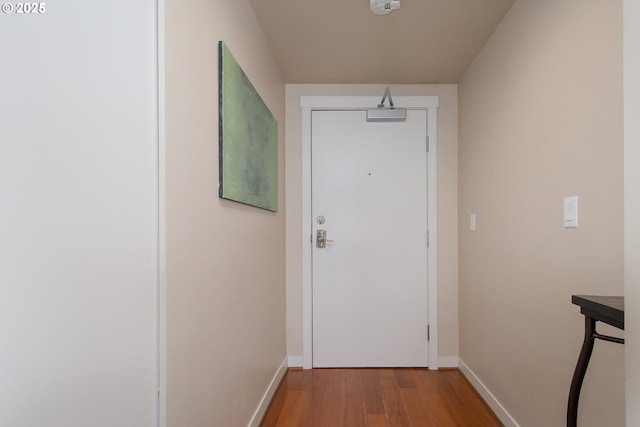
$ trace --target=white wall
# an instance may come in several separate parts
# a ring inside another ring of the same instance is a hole
[[[458,306],[457,219],[457,85],[446,84],[442,85],[390,85],[392,96],[439,96],[438,123],[438,164],[437,168],[438,202],[438,296],[439,356],[441,365],[448,366],[457,363],[458,349]],[[300,97],[317,95],[328,96],[382,96],[386,85],[359,85],[289,84],[286,86],[287,116],[286,126],[287,140],[286,148],[287,202],[287,353],[293,366],[302,366],[302,184],[302,139]]]
[[[624,287],[622,52],[622,0],[517,0],[460,81],[459,173],[460,279],[460,356],[522,427],[565,426],[568,391],[584,333],[584,318],[571,302],[571,294],[623,295]],[[578,416],[581,427],[624,426],[624,346],[598,340],[584,383]],[[576,229],[563,229],[563,197],[578,195],[580,226]],[[469,231],[469,213],[477,213],[476,232]],[[623,335],[614,328],[598,325],[601,333]]]
[[[640,28],[637,24],[640,20],[640,3],[636,0],[624,0],[624,110],[625,126],[624,130],[625,170],[625,326],[626,343],[625,347],[626,365],[626,409],[627,413],[626,426],[640,425],[640,367],[636,361],[640,360],[640,262],[640,198],[640,138],[640,80]]]
[[[155,425],[156,409],[157,162],[156,67],[156,1],[48,1],[42,15],[0,14],[0,336],[0,425],[27,427],[122,426],[139,427]]]

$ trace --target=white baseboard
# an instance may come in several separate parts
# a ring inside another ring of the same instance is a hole
[[[301,356],[288,356],[288,366],[291,368],[302,368],[303,366],[303,357]]]
[[[438,368],[458,368],[458,357],[453,356],[451,357],[440,357],[438,360]],[[303,360],[302,356],[288,356],[288,366],[291,368],[303,368]]]
[[[504,425],[506,427],[520,427],[513,418],[502,405],[482,382],[469,367],[465,364],[463,360],[459,359],[459,369],[485,401],[499,419]]]
[[[285,358],[273,377],[259,404],[250,421],[247,427],[259,427],[266,412],[283,378],[287,371],[288,365],[288,360]]]
[[[440,357],[438,360],[439,368],[458,368],[459,364],[459,360],[458,357],[452,356],[454,357]]]
[[[438,359],[438,368],[458,368],[458,357],[453,357],[442,357]],[[288,356],[288,366],[291,368],[303,368],[303,360],[302,356]]]

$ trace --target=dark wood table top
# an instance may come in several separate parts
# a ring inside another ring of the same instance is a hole
[[[624,330],[624,296],[604,296],[582,295],[572,295],[572,303],[581,307],[581,313],[598,321],[601,321],[618,328]]]

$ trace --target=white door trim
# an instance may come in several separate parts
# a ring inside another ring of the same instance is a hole
[[[300,96],[300,103],[302,114],[302,148],[301,152],[302,174],[302,281],[303,343],[302,355],[304,369],[312,369],[312,362],[312,272],[311,259],[312,255],[311,166],[311,111],[316,110],[341,110],[373,108],[378,105],[381,97],[371,96]],[[404,108],[427,110],[427,133],[429,140],[429,151],[427,163],[428,173],[428,210],[429,243],[427,259],[428,265],[428,309],[427,320],[430,327],[430,339],[428,349],[428,366],[430,370],[438,370],[437,273],[437,110],[439,100],[437,96],[400,96],[394,98],[396,106]]]
[[[162,427],[167,426],[167,304],[166,243],[167,238],[166,227],[166,206],[167,202],[166,179],[166,68],[165,54],[166,50],[166,0],[157,0],[157,90],[158,108],[157,112],[158,118],[158,175],[157,179],[158,195],[158,261],[157,310],[157,358],[156,362],[157,372],[157,402],[156,427]]]

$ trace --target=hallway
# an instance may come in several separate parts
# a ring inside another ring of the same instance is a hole
[[[289,370],[275,396],[261,426],[266,427],[455,427],[498,427],[502,425],[475,392],[458,370],[430,371],[418,368],[384,368],[380,369],[335,369]]]

